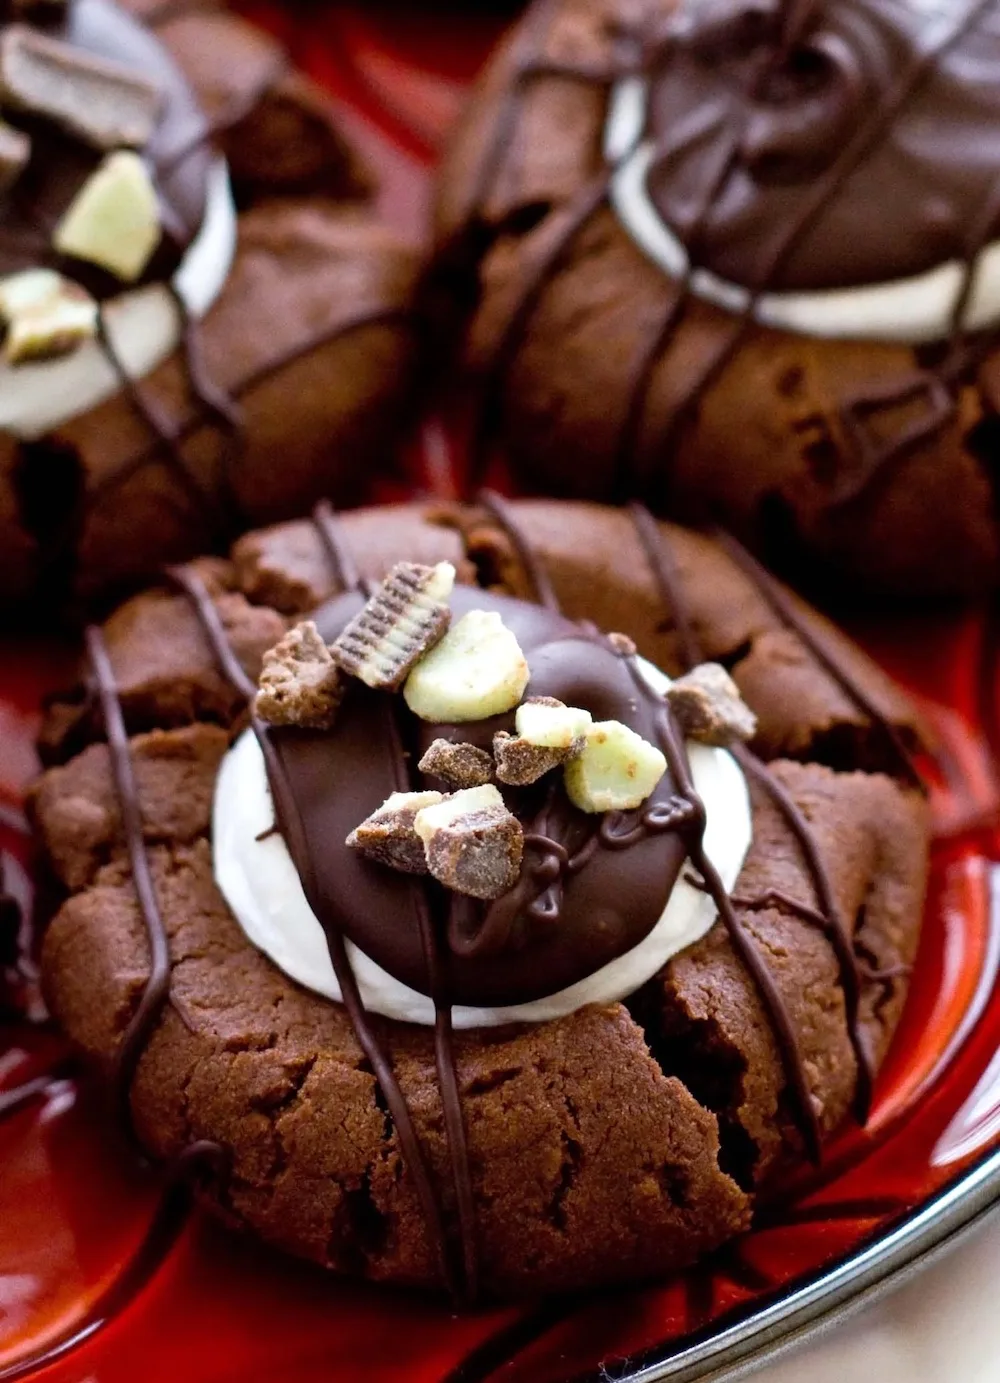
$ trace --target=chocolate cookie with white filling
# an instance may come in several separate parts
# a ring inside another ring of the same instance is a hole
[[[227,1169],[208,1194],[221,1212],[279,1246],[345,1272],[491,1298],[649,1276],[686,1263],[744,1229],[791,1161],[820,1156],[823,1140],[848,1116],[864,1118],[871,1081],[899,1018],[919,931],[927,858],[927,813],[910,757],[920,733],[909,703],[846,638],[758,569],[737,545],[654,522],[645,511],[488,499],[443,513],[415,505],[316,517],[244,536],[228,558],[181,568],[88,633],[90,661],[77,691],[52,704],[42,743],[49,767],[30,804],[43,853],[68,896],[43,943],[45,985],[56,1016],[89,1056],[114,1069],[123,1107],[145,1147],[165,1159],[206,1140],[225,1149]],[[451,610],[451,623],[420,622],[421,650],[402,687],[375,690],[351,673],[329,729],[246,718],[266,653],[305,616],[336,659],[339,634],[368,605],[370,639],[394,642],[410,626],[407,607],[375,624],[383,579],[398,588],[400,561]],[[725,664],[752,713],[734,717],[730,747],[684,739],[665,693],[671,679],[708,660]],[[498,734],[563,753],[530,783],[454,787],[417,767],[442,739],[491,753]],[[477,719],[469,689],[489,688],[489,716]],[[408,680],[438,697],[426,720]],[[459,631],[472,614],[494,653]]]
[[[414,258],[376,219],[367,201],[369,178],[340,131],[327,98],[292,69],[281,47],[223,9],[161,6],[149,14],[150,27],[111,0],[67,0],[31,9],[0,32],[0,90],[3,235],[0,239],[0,313],[5,331],[0,362],[0,618],[14,620],[40,600],[69,610],[149,577],[165,562],[223,546],[248,526],[301,513],[325,493],[356,500],[374,459],[388,458],[413,400]]]

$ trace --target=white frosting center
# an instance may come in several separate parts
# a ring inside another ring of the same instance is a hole
[[[664,221],[648,193],[648,172],[654,153],[653,143],[643,138],[648,96],[646,78],[623,79],[612,92],[605,134],[605,158],[615,167],[610,190],[611,202],[621,223],[644,253],[675,280],[689,276],[691,294],[739,315],[752,307],[752,317],[766,326],[819,337],[916,343],[940,340],[949,334],[965,281],[965,266],[955,259],[916,276],[860,287],[761,294],[754,303],[751,292],[702,268],[691,269],[686,248]],[[982,331],[1000,321],[1000,241],[983,248],[974,267],[970,290],[960,325],[966,331]]]
[[[14,366],[0,362],[0,430],[29,441],[100,404],[119,391],[122,381],[99,341],[88,340],[66,357]],[[174,277],[173,286],[192,318],[204,316],[220,294],[231,267],[237,241],[237,217],[225,161],[219,156],[209,169],[205,216]],[[166,285],[154,283],[120,295],[102,305],[103,321],[114,350],[126,373],[135,380],[147,375],[176,349],[183,329],[178,307]]]
[[[293,980],[338,1002],[342,999],[322,928],[311,909],[283,839],[276,833],[257,839],[274,825],[274,815],[262,754],[253,733],[248,730],[234,745],[222,763],[216,786],[213,820],[214,871],[217,884],[247,937]],[[563,1016],[587,1004],[617,1001],[636,991],[675,954],[701,938],[716,920],[716,909],[710,895],[686,882],[682,875],[675,884],[660,920],[638,945],[583,980],[552,995],[522,1004],[496,1008],[454,1007],[453,1022],[457,1028],[493,1026],[511,1022],[539,1022]],[[752,839],[752,818],[746,781],[734,758],[724,750],[689,743],[688,750],[695,787],[706,808],[705,850],[728,891],[734,888]],[[429,1025],[434,1023],[433,1001],[392,977],[350,941],[347,950],[365,1008],[393,1019]],[[645,661],[642,670],[658,692],[666,689],[670,679]]]

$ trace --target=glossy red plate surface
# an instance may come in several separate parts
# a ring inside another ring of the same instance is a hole
[[[659,1354],[721,1318],[730,1319],[845,1255],[892,1224],[1000,1143],[1000,999],[993,991],[1000,955],[1000,920],[992,897],[993,863],[1000,849],[995,681],[984,618],[970,614],[871,621],[854,631],[917,696],[938,736],[932,802],[938,834],[928,914],[910,1002],[879,1086],[870,1127],[846,1129],[831,1147],[822,1174],[803,1180],[780,1211],[769,1211],[755,1232],[698,1269],[657,1287],[540,1307],[454,1318],[445,1307],[418,1296],[343,1283],[230,1236],[187,1208],[184,1194],[138,1168],[110,1131],[97,1093],[59,1075],[66,1052],[52,1031],[25,1023],[0,1027],[0,1378],[29,1377],[49,1383],[151,1383],[357,1379],[473,1380],[501,1374],[508,1383],[534,1383],[596,1373],[602,1362]],[[315,5],[297,12],[247,2],[245,10],[283,35],[301,63],[338,95],[352,130],[383,174],[382,206],[387,218],[416,235],[426,208],[434,152],[470,77],[499,31],[500,21],[451,10],[433,18],[427,5]],[[0,647],[0,833],[9,883],[27,897],[30,882],[19,795],[33,770],[31,743],[39,697],[67,672],[68,651],[22,643]],[[413,486],[452,494],[456,468],[445,431],[430,422],[413,459]],[[35,1100],[5,1111],[3,1092],[37,1076],[42,1087]],[[617,1361],[611,1376],[628,1377],[628,1366]]]

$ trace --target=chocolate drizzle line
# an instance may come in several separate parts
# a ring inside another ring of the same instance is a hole
[[[96,682],[106,729],[115,784],[125,830],[133,880],[146,928],[151,954],[150,973],[137,1009],[122,1038],[114,1065],[115,1088],[118,1101],[127,1114],[129,1090],[136,1064],[169,995],[170,975],[169,949],[145,847],[140,802],[122,710],[104,640],[97,627],[86,630],[87,649]],[[327,932],[331,958],[342,992],[343,1000],[362,1049],[383,1092],[432,1235],[437,1245],[443,1279],[456,1296],[460,1294],[447,1255],[447,1242],[424,1154],[413,1128],[409,1111],[390,1063],[368,1021],[341,935],[328,927]],[[201,580],[185,568],[171,568],[167,575],[189,598],[221,669],[239,693],[251,701],[256,688],[233,653],[216,608]],[[272,781],[280,780],[283,769],[264,724],[251,714],[251,724],[263,752]],[[285,831],[305,837],[290,794],[286,793]],[[299,850],[296,857],[306,865],[303,887],[316,908],[315,888],[310,888],[307,852]],[[205,1144],[217,1158],[221,1153],[216,1144]]]
[[[213,528],[221,527],[221,514],[216,503],[207,491],[190,472],[180,446],[176,428],[163,417],[157,404],[126,370],[111,341],[102,312],[98,318],[99,340],[107,360],[116,374],[122,394],[135,414],[158,439],[158,451],[162,453],[174,475],[197,509],[206,511],[214,516]],[[185,329],[184,346],[196,341],[195,327],[182,304]]]
[[[656,477],[642,475],[641,451],[651,458],[670,451],[701,400],[735,356],[752,326],[760,299],[775,284],[805,236],[931,74],[935,63],[973,29],[995,0],[973,0],[917,54],[886,89],[828,167],[814,177],[773,245],[763,248],[747,279],[748,302],[722,331],[719,344],[669,414],[653,446],[642,447],[643,423],[655,372],[682,321],[698,259],[698,237],[736,162],[748,119],[747,105],[734,88],[723,124],[725,144],[687,236],[688,268],[673,288],[663,314],[634,365],[616,449],[614,476],[619,499],[637,488],[652,488]],[[946,352],[937,364],[917,364],[889,384],[846,394],[835,410],[854,462],[831,482],[827,501],[832,510],[854,501],[891,465],[939,433],[956,415],[955,393],[1000,342],[1000,327],[976,334],[964,326],[963,317],[979,257],[996,223],[1000,189],[993,187],[966,236],[963,281],[952,312]],[[492,137],[479,163],[466,220],[469,239],[482,241],[490,192],[503,177],[504,161],[516,143],[517,121],[531,83],[552,77],[607,89],[625,77],[652,77],[679,54],[685,39],[667,25],[615,34],[614,57],[604,66],[549,59],[544,52],[559,6],[551,0],[540,0],[521,27],[502,101],[494,117]],[[545,247],[525,267],[519,289],[493,344],[485,367],[472,455],[472,477],[481,480],[485,472],[504,380],[530,319],[578,235],[606,202],[613,165],[583,185],[572,201],[550,214],[556,230],[536,230]],[[809,6],[781,4],[774,52],[750,85],[750,94],[803,38],[810,19]],[[680,149],[672,129],[655,144],[647,180],[668,164]],[[889,428],[872,424],[907,406],[922,405],[920,414]]]
[[[684,742],[666,702],[650,688],[634,656],[626,657],[637,690],[648,699],[660,703],[656,718],[657,734],[672,777],[677,786],[678,800],[690,809],[687,815],[680,813],[670,824],[682,834],[689,857],[711,896],[736,953],[753,980],[769,1017],[798,1113],[798,1122],[809,1156],[818,1162],[821,1155],[821,1132],[790,1013],[763,959],[735,914],[731,900],[719,874],[704,850],[705,809],[693,785]],[[663,591],[668,611],[684,608],[675,577],[676,566],[671,553],[663,551],[654,571],[658,583],[666,581]],[[807,858],[822,866],[805,819],[793,803],[794,825],[808,841]],[[696,651],[689,617],[685,620],[690,653]],[[508,532],[517,524],[509,508],[503,519]],[[531,550],[527,537],[521,530],[517,549]],[[640,540],[644,546],[650,535],[648,525],[639,530]],[[846,997],[849,982],[844,983]]]
[[[819,909],[797,903],[791,910],[812,923],[821,918],[821,928],[830,943],[838,963],[848,1031],[858,1070],[855,1104],[859,1121],[867,1118],[874,1078],[874,1063],[861,1025],[859,1009],[862,979],[889,981],[895,973],[864,970],[855,953],[852,940],[809,822],[767,765],[749,750],[738,746],[734,751],[742,768],[768,793],[798,843],[815,888]],[[767,1010],[798,1111],[800,1129],[813,1157],[819,1156],[819,1128],[790,1014],[761,957],[740,926],[731,900],[703,851],[697,823],[679,822],[692,860],[716,906],[735,950],[752,976]],[[666,617],[675,619],[683,664],[687,670],[702,659],[690,610],[680,582],[674,551],[653,516],[639,504],[633,504],[628,511],[663,601]],[[843,689],[877,721],[892,729],[832,652],[817,642],[766,572],[750,559],[743,573]],[[697,804],[682,743],[670,717],[658,717],[661,744],[679,788],[679,800]],[[507,506],[500,520],[518,551],[531,552],[530,543]],[[677,766],[677,740],[681,744],[683,763]],[[639,672],[636,683],[649,694]]]
[[[96,626],[89,626],[85,632],[86,648],[98,695],[106,731],[112,772],[119,803],[134,886],[145,926],[149,950],[150,969],[140,1001],[122,1036],[114,1059],[113,1078],[117,1098],[130,1128],[129,1090],[138,1059],[158,1019],[169,992],[170,964],[168,940],[160,910],[145,842],[140,800],[127,733],[112,666],[102,634]]]
[[[426,892],[418,896],[418,916],[425,959],[435,1011],[434,1039],[435,1052],[460,1233],[463,1279],[459,1288],[451,1269],[452,1291],[471,1302],[478,1296],[479,1276],[476,1220],[464,1118],[457,1080],[450,1004],[447,995],[447,983],[441,962],[439,936]],[[338,585],[343,589],[363,589],[364,585],[359,569],[346,543],[330,501],[322,500],[313,509],[312,520]],[[387,702],[386,713],[398,791],[410,790],[411,785],[398,724]]]
[[[701,650],[693,626],[687,601],[681,597],[682,589],[672,546],[663,542],[659,525],[646,507],[633,501],[628,507],[628,512],[666,608],[665,619],[674,621],[679,643],[682,666],[688,671],[699,662]]]
[[[684,832],[689,858],[703,880],[721,919],[734,950],[752,979],[768,1014],[799,1115],[800,1128],[810,1157],[817,1163],[821,1157],[821,1130],[807,1075],[790,1012],[767,965],[750,935],[738,919],[726,887],[704,848],[705,812],[694,786],[684,742],[665,700],[657,717],[658,738],[670,770],[684,799],[698,808],[697,816]],[[628,659],[638,691],[663,702],[659,694],[651,691],[634,656]]]
[[[782,623],[792,632],[862,712],[876,725],[895,756],[904,775],[911,785],[926,793],[926,787],[910,753],[893,723],[866,692],[825,642],[800,615],[793,602],[770,574],[731,534],[716,528],[711,535],[748,579]]]
[[[395,325],[405,327],[413,327],[413,314],[404,307],[384,306],[364,310],[322,329],[244,378],[228,397],[233,408],[238,409],[238,400],[242,395],[307,355],[328,345],[346,335],[370,326]],[[131,457],[94,487],[90,497],[95,500],[127,482],[133,475],[158,459],[165,447],[178,445],[193,435],[206,421],[204,413],[198,410],[190,419],[179,425],[165,438],[158,433],[151,444]]]
[[[833,949],[839,968],[849,1036],[858,1069],[855,1099],[859,1121],[864,1123],[870,1106],[875,1073],[873,1063],[861,1024],[859,1010],[861,983],[860,969],[851,938],[807,818],[769,767],[750,751],[735,745],[733,752],[742,769],[767,792],[799,844],[815,889],[825,923],[823,932]]]
[[[435,1007],[435,1053],[456,1202],[461,1243],[462,1272],[457,1272],[427,1161],[389,1057],[380,1044],[365,1011],[334,909],[317,888],[305,831],[279,755],[275,751],[268,727],[251,712],[250,722],[265,759],[276,800],[281,802],[282,829],[288,836],[290,851],[301,873],[304,891],[323,927],[343,1001],[357,1037],[389,1106],[437,1253],[442,1278],[453,1296],[464,1303],[474,1299],[478,1289],[478,1259],[473,1197],[461,1103],[457,1083],[450,1012],[434,923],[425,897],[420,912],[420,926]],[[201,580],[190,570],[177,566],[168,570],[169,578],[184,592],[196,613],[223,674],[251,705],[256,688],[235,656],[215,606]],[[332,508],[320,505],[313,519],[337,575],[356,570],[337,530]],[[390,726],[396,750],[397,776],[402,790],[408,787],[403,751],[394,721]]]
[[[839,965],[850,1041],[859,1068],[855,1110],[863,1123],[869,1110],[874,1079],[874,1065],[860,1020],[862,968],[836,900],[836,896],[809,822],[768,766],[746,747],[736,746],[733,751],[741,767],[767,792],[798,842],[810,874],[824,921],[823,931],[832,945]],[[886,731],[891,743],[898,747],[917,783],[924,788],[892,725],[874,705],[832,651],[818,641],[770,575],[728,535],[714,535],[782,621],[795,633],[842,689]],[[667,612],[683,612],[690,638],[691,625],[684,592],[676,576],[676,564],[668,554],[671,548],[661,526],[638,504],[629,510]],[[688,669],[700,659],[697,641],[690,643],[682,657]],[[872,974],[866,978],[881,979],[882,974]]]
[[[442,929],[433,917],[428,889],[416,891],[418,921],[430,991],[435,1010],[434,1037],[435,1055],[459,1224],[463,1279],[452,1287],[463,1300],[474,1301],[478,1293],[478,1262],[476,1218],[468,1158],[467,1137],[457,1079],[451,1011],[446,973],[442,962],[440,936]],[[392,749],[397,791],[406,792],[412,788],[395,708],[386,698],[384,705],[389,739]]]
[[[359,569],[349,549],[343,541],[333,508],[328,500],[322,500],[312,510],[312,520],[323,546],[325,554],[339,588],[343,590],[361,589],[362,581]]]
[[[529,544],[525,540],[522,532],[514,520],[509,504],[501,495],[491,490],[482,490],[477,497],[478,503],[493,517],[508,536],[535,593],[536,599],[545,608],[558,613],[560,609],[560,603],[548,574]]]

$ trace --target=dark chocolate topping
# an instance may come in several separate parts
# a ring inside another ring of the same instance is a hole
[[[113,60],[154,82],[162,93],[159,114],[151,139],[141,152],[154,178],[167,235],[143,275],[143,282],[170,277],[200,227],[206,207],[207,175],[213,156],[205,136],[206,122],[190,86],[159,40],[134,18],[109,0],[70,0],[65,23],[47,32],[94,56]],[[46,263],[61,268],[100,299],[117,295],[124,285],[115,276],[76,261],[63,262],[49,244],[54,226],[102,159],[101,154],[42,118],[9,113],[5,118],[32,135],[32,162],[0,203],[0,274],[5,275]]]
[[[927,5],[898,0],[811,0],[805,4],[760,0],[727,0],[716,4],[684,3],[664,28],[650,79],[646,134],[663,154],[649,182],[652,198],[664,220],[705,266],[732,282],[754,288],[768,280],[772,289],[819,289],[882,282],[923,272],[951,259],[966,260],[969,230],[997,181],[995,143],[1000,121],[1000,10],[993,4]],[[836,173],[839,158],[857,136],[866,136],[883,99],[917,66],[921,76],[847,174]],[[838,185],[772,272],[775,248],[800,216],[804,192],[836,174]],[[717,178],[720,160],[726,172],[706,213],[702,191]],[[952,41],[942,45],[941,35],[956,19],[960,25]]]
[[[416,720],[399,697],[372,692],[359,683],[351,683],[332,732],[274,728],[270,735],[299,808],[320,894],[333,901],[339,929],[391,975],[424,994],[433,993],[421,939],[420,915],[427,902],[460,942],[445,959],[450,1003],[483,1006],[518,1004],[551,994],[584,978],[638,944],[658,921],[686,854],[678,836],[662,830],[643,830],[626,851],[602,847],[601,819],[572,808],[556,776],[554,792],[546,780],[532,789],[501,787],[507,804],[525,825],[527,862],[520,881],[510,893],[488,906],[451,893],[435,884],[388,870],[345,846],[347,835],[394,791],[433,785],[414,770],[410,779],[398,777],[397,727],[414,765],[435,738],[460,739],[488,749],[497,730],[512,728],[512,714],[473,724],[437,725]],[[450,601],[456,619],[474,608],[496,611],[517,638],[532,672],[526,695],[551,696],[591,711],[595,720],[620,720],[648,740],[656,740],[656,712],[637,693],[626,663],[607,645],[545,608],[459,585]],[[363,597],[345,594],[320,610],[315,617],[322,636],[331,643],[360,606]],[[644,807],[645,815],[668,806],[677,788],[667,773]],[[551,867],[565,855],[566,870]]]

